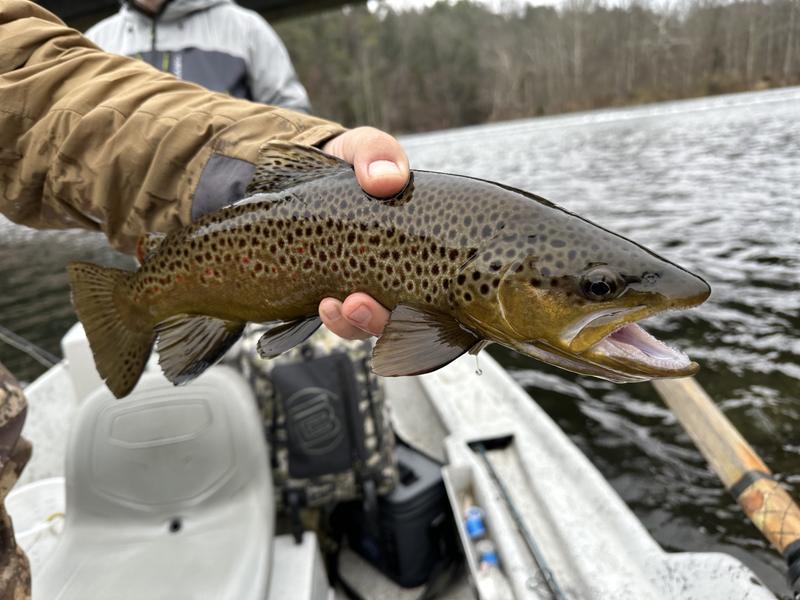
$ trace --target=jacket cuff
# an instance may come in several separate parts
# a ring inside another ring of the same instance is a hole
[[[205,164],[194,192],[190,216],[192,221],[242,199],[255,171],[256,165],[252,162],[218,153],[213,153]],[[299,144],[320,147],[328,141],[344,132],[344,128],[334,124],[316,125],[301,132],[288,141]]]

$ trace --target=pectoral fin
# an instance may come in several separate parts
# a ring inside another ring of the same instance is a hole
[[[304,319],[300,319],[279,325],[267,331],[259,340],[257,345],[257,349],[261,357],[266,358],[272,358],[286,351],[303,342],[314,333],[321,324],[321,319],[317,316]]]
[[[179,385],[189,382],[217,362],[242,334],[244,323],[224,320],[202,315],[179,314],[159,323],[155,328],[158,338],[156,345],[159,355],[159,363],[165,375],[172,383]]]
[[[429,312],[407,305],[400,305],[390,314],[390,320],[374,348],[372,368],[375,373],[382,376],[399,376],[423,374],[437,369],[451,362],[474,347],[482,345],[483,341],[470,331],[464,328],[451,316]]]

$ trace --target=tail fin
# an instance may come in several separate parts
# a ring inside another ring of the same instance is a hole
[[[154,331],[146,324],[139,328],[124,320],[118,306],[120,295],[114,293],[115,288],[134,276],[131,272],[84,263],[71,263],[68,268],[72,291],[72,302],[86,332],[94,357],[97,369],[114,395],[118,398],[125,396],[132,390],[140,378],[150,354],[155,337]]]

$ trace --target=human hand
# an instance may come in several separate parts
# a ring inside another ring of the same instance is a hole
[[[360,127],[348,131],[327,142],[322,150],[354,165],[356,177],[363,190],[375,197],[387,197],[399,193],[407,183],[409,176],[408,159],[398,141],[387,133],[370,127]],[[320,302],[319,313],[323,323],[335,334],[348,339],[364,339],[372,335],[380,335],[388,321],[389,311],[368,295],[359,292],[350,295],[342,302],[334,298],[325,298]]]

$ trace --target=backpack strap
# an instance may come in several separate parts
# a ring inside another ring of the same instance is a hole
[[[290,520],[292,533],[296,545],[300,545],[302,542],[303,533],[305,529],[300,516],[300,510],[306,504],[301,490],[287,489],[284,495],[284,501]]]

